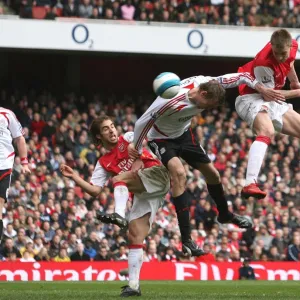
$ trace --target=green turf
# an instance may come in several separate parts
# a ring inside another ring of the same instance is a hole
[[[189,300],[196,299],[202,299],[206,300],[213,299],[236,299],[296,299],[300,299],[300,282],[284,281],[268,281],[213,281],[207,282],[195,281],[175,282],[167,281],[155,282],[145,281],[141,283],[142,295],[141,299],[160,299],[164,300],[169,299],[185,299]],[[81,300],[112,299],[119,298],[120,287],[125,284],[122,282],[32,282],[24,283],[0,282],[0,299],[3,300],[63,300]]]

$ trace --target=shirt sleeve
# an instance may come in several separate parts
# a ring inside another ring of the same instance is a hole
[[[232,88],[237,87],[243,84],[245,84],[250,87],[250,88],[255,89],[255,86],[258,82],[250,73],[246,72],[242,73],[235,73],[227,74],[213,78],[211,79],[215,79],[218,80],[223,87],[223,88],[227,89],[228,88]]]
[[[11,133],[11,134],[13,138],[17,138],[21,136],[23,136],[23,130],[22,126],[18,120],[13,112],[11,112],[7,114],[7,116],[9,121],[8,128]]]
[[[103,187],[107,181],[109,179],[110,175],[100,164],[98,161],[93,172],[90,182],[91,184],[96,186]]]
[[[256,66],[254,69],[255,78],[256,78],[258,82],[269,88],[273,88],[275,87],[274,70],[269,67],[261,66]]]
[[[124,140],[128,142],[128,143],[132,143],[134,140],[134,132],[128,132],[123,135]]]

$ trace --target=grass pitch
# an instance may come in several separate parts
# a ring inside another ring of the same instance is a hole
[[[202,299],[206,300],[213,299],[220,299],[224,300],[235,299],[273,299],[300,299],[300,282],[294,281],[208,281],[184,281],[186,282],[162,281],[158,282],[154,281],[141,281],[142,297],[137,299],[160,299],[164,300],[185,299],[189,300],[196,299]],[[0,300],[98,300],[114,299],[119,298],[120,288],[127,282],[20,282],[0,282]]]

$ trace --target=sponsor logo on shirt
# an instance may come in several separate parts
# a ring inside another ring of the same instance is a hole
[[[173,110],[174,111],[167,116],[170,116],[176,113],[181,111],[181,110],[187,106],[189,106],[187,104],[184,104],[180,105]]]
[[[118,148],[120,152],[124,152],[125,151],[125,147],[124,143],[123,143],[119,145]]]
[[[195,115],[194,114],[189,116],[183,117],[178,119],[179,122],[185,122],[193,118]]]
[[[134,159],[128,158],[130,159],[123,159],[118,165],[118,166],[122,171],[118,174],[121,174],[122,173],[130,170],[134,161],[136,160]]]
[[[158,112],[155,112],[151,113],[151,119],[156,120],[159,116]]]
[[[270,76],[263,76],[262,79],[262,83],[266,84],[267,83],[268,83],[272,81],[272,77]]]

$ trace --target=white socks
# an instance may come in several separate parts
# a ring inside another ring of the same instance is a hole
[[[138,244],[136,249],[134,244],[130,247],[128,257],[129,275],[129,286],[133,289],[137,290],[139,287],[139,282],[140,272],[143,262],[143,246]],[[134,247],[135,248],[131,248],[132,247]]]
[[[252,183],[256,183],[263,161],[265,154],[269,144],[270,144],[271,140],[269,137],[263,136],[258,136],[251,146],[249,152],[248,162],[247,169],[246,178],[246,182],[245,184],[246,186]]]
[[[114,185],[114,190],[115,208],[115,212],[119,214],[121,216],[125,218],[125,214],[126,206],[129,196],[129,192],[127,187],[125,183],[121,182],[119,182]]]

